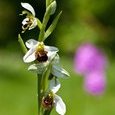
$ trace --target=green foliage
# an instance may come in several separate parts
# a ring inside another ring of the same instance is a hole
[[[43,39],[45,39],[52,33],[56,26],[60,17],[62,13],[62,10],[55,18],[50,26],[46,31],[45,34],[45,38]]]
[[[30,115],[34,114],[35,115],[37,112],[37,100],[36,96],[37,90],[34,89],[38,86],[37,85],[36,81],[37,79],[36,75],[24,69],[28,67],[20,60],[20,54],[15,52],[9,52],[4,50],[0,50],[1,53],[0,60],[0,71],[0,115]],[[66,81],[62,79],[61,81],[63,85],[63,88],[61,88],[58,94],[62,96],[63,99],[67,106],[67,111],[66,115],[78,115],[76,114],[83,115],[110,115],[108,114],[114,115],[115,113],[114,107],[115,105],[114,101],[115,93],[114,88],[115,90],[115,82],[114,84],[115,78],[114,76],[115,72],[114,70],[115,66],[115,61],[110,62],[111,66],[107,72],[107,85],[108,83],[107,88],[105,94],[100,97],[92,97],[85,93],[82,86],[83,84],[82,78],[75,74],[73,70],[72,60],[66,56],[67,57],[62,57],[62,60],[63,66],[66,66],[66,68],[71,74],[71,79],[67,80]],[[54,111],[53,110],[52,115],[56,115],[58,114]]]
[[[59,36],[57,38],[57,45],[61,47],[59,48],[66,53],[74,53],[75,49],[83,42],[92,42],[98,45],[99,45],[105,49],[106,49],[105,52],[111,51],[112,54],[114,52],[114,48],[110,48],[109,44],[110,44],[114,43],[114,47],[115,46],[115,23],[115,14],[114,16],[115,8],[115,1],[113,0],[107,1],[109,0],[101,0],[97,1],[93,0],[75,0],[69,1],[63,0],[62,3],[61,7],[65,7],[63,9],[63,14],[60,22],[55,36]]]

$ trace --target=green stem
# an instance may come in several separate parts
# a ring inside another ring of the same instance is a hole
[[[37,24],[39,29],[41,30],[42,24],[40,20],[38,18],[37,20]]]
[[[38,74],[37,76],[38,80],[38,90],[37,88],[38,92],[38,96],[37,94],[38,98],[38,115],[41,115],[41,82],[42,76]]]
[[[42,80],[41,81],[42,85],[41,90],[42,88],[43,94],[44,94],[47,88],[48,82],[48,78],[50,74],[51,70],[51,65],[50,63],[44,72],[42,76]]]
[[[43,22],[42,25],[39,36],[38,41],[41,41],[39,42],[43,41],[45,33],[45,29],[49,20],[51,11],[51,7],[52,8],[50,4],[49,7],[46,8],[46,11],[43,18]]]
[[[52,109],[50,110],[45,110],[43,114],[44,115],[50,115]]]

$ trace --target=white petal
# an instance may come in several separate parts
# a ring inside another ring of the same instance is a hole
[[[34,19],[31,26],[29,27],[29,31],[30,30],[36,27],[37,25],[37,19],[35,17]]]
[[[69,76],[70,76],[68,72],[60,66],[58,65],[53,65],[52,68],[52,74],[57,77],[66,78]]]
[[[29,20],[29,18],[25,18],[22,22],[22,25],[26,25]]]
[[[26,43],[25,43],[28,48],[31,48],[38,44],[39,42],[33,39],[29,39],[29,41],[28,39]]]
[[[22,7],[28,10],[29,11],[35,16],[35,12],[32,6],[28,3],[21,3]]]
[[[58,48],[51,46],[46,46],[44,47],[45,51],[53,51],[58,52],[59,51]]]
[[[50,61],[55,57],[57,52],[53,51],[49,51],[47,55],[48,57],[49,62]]]
[[[49,85],[50,88],[49,89],[54,93],[55,93],[60,89],[61,85],[58,79],[53,79],[51,80],[50,81],[50,87]]]
[[[59,64],[60,60],[60,58],[58,54],[57,53],[52,63],[55,64]]]
[[[61,115],[64,115],[66,112],[66,106],[62,99],[61,98],[61,97],[55,94],[54,100],[55,102],[56,111]]]
[[[42,74],[47,66],[47,63],[37,63],[39,64],[34,64],[29,66],[28,70],[31,71],[36,72],[38,74]]]
[[[30,65],[28,68],[29,71],[32,71],[37,72],[37,68],[36,64],[32,64],[34,65]]]
[[[27,63],[34,61],[36,59],[35,54],[35,48],[36,47],[32,48],[27,52],[23,58],[24,62]]]
[[[48,55],[48,60],[50,61],[55,57],[57,52],[58,52],[58,48],[50,46],[46,46],[45,45],[44,50],[48,52],[47,57]]]

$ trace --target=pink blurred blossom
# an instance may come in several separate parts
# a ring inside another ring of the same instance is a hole
[[[94,95],[99,95],[103,94],[104,90],[105,92],[106,82],[106,78],[104,72],[94,72],[96,71],[92,72],[85,76],[84,81],[84,87],[85,91],[86,91],[91,94]]]
[[[92,71],[98,71],[96,70],[101,71],[103,71],[106,67],[106,59],[103,53],[92,44],[88,43],[86,44],[84,44],[79,47],[76,52],[74,60],[74,67],[76,72],[83,75],[84,74],[86,74]]]
[[[107,64],[107,60],[105,56],[102,51],[100,51],[97,47],[92,44],[88,43],[84,44],[83,44],[77,49],[74,59],[74,68],[77,73],[84,76],[84,85],[83,83],[84,87],[85,91],[86,91],[91,94],[94,95],[98,95],[102,94],[105,90],[106,84],[106,79],[105,72]]]

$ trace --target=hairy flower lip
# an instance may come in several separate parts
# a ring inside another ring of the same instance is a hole
[[[52,91],[50,95],[50,93],[43,97],[42,100],[42,106],[46,109],[53,109],[51,108],[55,105],[54,104],[53,102],[54,98],[52,94]]]
[[[35,54],[36,60],[39,62],[44,62],[48,60],[48,58],[47,53],[49,52],[42,50],[44,51],[36,51]]]
[[[26,44],[26,45],[29,49],[29,50],[25,55],[23,58],[23,60],[25,63],[29,63],[35,61],[37,59],[36,54],[37,48],[41,42],[37,42],[36,40],[32,39],[31,39],[27,41]],[[55,54],[58,52],[58,48],[52,46],[48,46],[44,45],[44,51],[48,52],[47,53],[48,59],[49,59]]]

